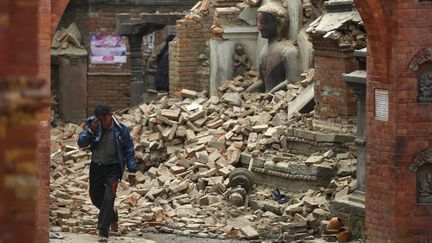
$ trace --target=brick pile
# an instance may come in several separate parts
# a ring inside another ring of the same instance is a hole
[[[319,235],[322,227],[321,221],[329,218],[329,204],[331,199],[346,195],[357,187],[352,177],[355,173],[355,158],[349,153],[337,154],[331,150],[325,153],[308,156],[294,156],[291,162],[309,165],[325,163],[333,166],[337,175],[328,187],[297,194],[289,194],[289,202],[283,204],[273,201],[269,189],[256,187],[250,196],[248,207],[235,207],[225,199],[229,188],[227,176],[239,165],[241,154],[246,153],[261,157],[287,153],[283,138],[287,127],[302,120],[300,114],[290,120],[284,119],[287,105],[303,87],[300,83],[290,85],[289,91],[280,91],[275,94],[249,94],[243,92],[253,81],[240,77],[225,83],[220,89],[220,96],[204,97],[195,91],[185,89],[181,91],[182,99],[164,97],[149,104],[143,104],[116,116],[130,128],[134,142],[139,171],[137,175],[138,185],[129,188],[127,181],[122,181],[118,189],[116,207],[119,211],[121,232],[157,232],[215,238],[275,238],[281,232],[287,232],[288,239],[309,239]],[[54,141],[51,165],[51,223],[55,230],[95,233],[97,209],[92,205],[87,195],[88,169],[91,155],[88,150],[79,150],[76,146],[76,139],[82,128],[72,123],[53,129],[50,140]],[[254,77],[256,73],[251,72],[249,77]]]

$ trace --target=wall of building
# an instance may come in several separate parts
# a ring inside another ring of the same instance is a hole
[[[220,23],[222,27],[235,26],[246,26],[247,24],[238,19],[238,14],[242,11],[235,6],[242,0],[217,0],[212,2],[208,8],[208,12],[204,13],[197,11],[188,15],[183,19],[177,21],[177,39],[170,44],[170,93],[175,94],[184,89],[190,89],[198,91],[209,91],[210,87],[209,74],[209,65],[205,63],[209,58],[209,51],[208,42],[212,36],[211,26],[215,23]]]
[[[368,46],[367,69],[368,73],[367,88],[367,115],[366,134],[367,138],[366,205],[366,228],[367,242],[432,242],[432,236],[431,205],[420,205],[416,203],[416,174],[409,172],[408,167],[415,155],[421,151],[432,146],[432,141],[430,125],[432,121],[431,113],[432,104],[417,104],[417,84],[416,73],[409,70],[408,65],[411,59],[419,50],[432,46],[432,23],[428,20],[432,19],[432,2],[428,1],[408,0],[399,0],[395,1],[385,0],[355,1],[368,33]],[[382,121],[375,118],[375,92],[376,88],[389,91],[389,116],[388,121]]]
[[[90,52],[90,40],[91,36],[96,34],[105,35],[116,34],[116,16],[120,13],[131,13],[133,17],[145,12],[181,12],[190,9],[195,1],[161,1],[157,3],[149,1],[103,1],[77,0],[70,3],[61,20],[59,27],[67,27],[72,23],[76,23],[81,32],[84,47]],[[101,102],[107,103],[114,109],[122,109],[130,106],[130,100],[129,79],[131,70],[130,67],[130,57],[124,65],[93,65],[89,63],[87,80],[88,84],[88,100],[86,109],[89,116],[92,112],[96,103]],[[155,45],[162,43],[165,37],[162,30],[155,35]],[[127,38],[125,38],[126,45],[129,46]],[[145,71],[145,62],[143,69]]]

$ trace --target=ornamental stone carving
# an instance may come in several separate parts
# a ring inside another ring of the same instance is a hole
[[[412,162],[409,167],[409,171],[416,173],[416,195],[417,203],[424,204],[432,204],[432,147],[421,152],[415,156]]]

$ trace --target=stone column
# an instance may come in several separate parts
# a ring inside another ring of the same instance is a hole
[[[357,96],[357,138],[355,139],[355,143],[358,147],[357,166],[357,176],[358,190],[365,192],[365,185],[366,155],[365,127],[366,119],[365,121],[366,111],[366,86],[365,82],[352,82],[346,81],[353,94]],[[363,72],[361,71],[355,71],[358,72]]]
[[[131,61],[131,83],[130,87],[131,91],[130,93],[131,105],[132,106],[142,103],[143,99],[142,94],[143,96],[144,90],[143,68],[142,49],[142,40],[143,36],[139,34],[129,35],[128,36],[130,47],[131,55],[130,53]]]

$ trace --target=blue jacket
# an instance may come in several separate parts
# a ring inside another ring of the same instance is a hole
[[[134,146],[127,126],[119,122],[113,117],[114,134],[116,143],[117,153],[117,159],[121,167],[123,172],[126,165],[127,165],[129,173],[135,173],[137,170],[134,156],[135,156]],[[96,132],[92,133],[89,127],[96,118],[93,116],[87,119],[86,126],[79,136],[78,141],[78,147],[83,148],[90,146],[92,153],[96,144],[100,141],[102,133],[102,127],[100,123]]]

